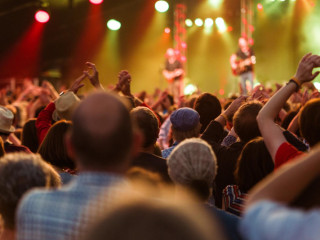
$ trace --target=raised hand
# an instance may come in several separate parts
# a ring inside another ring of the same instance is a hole
[[[228,115],[226,116],[228,117],[233,115],[240,107],[246,100],[247,98],[247,96],[241,96],[239,97],[232,102],[229,107],[225,110],[224,114]]]
[[[52,100],[51,98],[51,94],[49,89],[43,88],[42,89],[40,93],[39,98],[38,98],[43,105],[47,105]]]
[[[318,57],[314,59],[314,67],[320,67],[320,56],[316,56]]]
[[[124,95],[128,96],[132,96],[131,91],[131,76],[128,71],[124,70],[122,70],[119,74],[119,81],[118,83],[121,90]]]
[[[42,86],[44,89],[48,89],[50,92],[50,93],[54,100],[58,98],[59,96],[58,92],[56,90],[52,84],[48,81],[44,80],[46,81],[43,81]]]
[[[168,91],[166,90],[162,92],[160,97],[160,101],[164,101],[167,97],[168,95]]]
[[[86,62],[86,65],[89,70],[85,70],[83,73],[90,81],[93,86],[97,89],[103,89],[102,85],[100,84],[99,75],[97,70],[95,64],[94,64],[90,62]],[[91,73],[89,71],[90,69]]]
[[[78,90],[85,85],[84,84],[84,83],[81,82],[87,77],[85,76],[87,75],[83,74],[74,81],[69,89],[69,91],[71,91],[75,93],[76,95],[78,91]]]
[[[295,77],[299,82],[299,84],[303,84],[304,82],[308,82],[313,80],[316,76],[317,77],[320,72],[318,71],[314,73],[312,73],[314,66],[315,68],[317,63],[318,65],[319,57],[318,55],[313,55],[310,53],[308,53],[302,58],[298,66],[297,71],[295,75]]]

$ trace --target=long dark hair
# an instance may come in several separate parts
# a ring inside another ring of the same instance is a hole
[[[71,121],[61,120],[52,125],[42,143],[39,148],[38,152],[42,157],[46,161],[55,166],[61,168],[65,168],[74,169],[75,165],[73,161],[68,157],[66,147],[64,143],[64,137],[67,132],[71,127],[72,124]]]
[[[36,153],[39,147],[35,123],[36,123],[36,118],[31,118],[24,124],[22,132],[22,145],[26,146],[27,147],[34,153]]]
[[[237,161],[236,169],[234,173],[237,184],[242,192],[247,193],[254,185],[260,181],[270,173],[274,170],[274,164],[272,159],[268,151],[262,138],[258,137],[248,142],[244,147]]]

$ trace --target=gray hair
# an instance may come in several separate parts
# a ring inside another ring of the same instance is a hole
[[[52,186],[57,187],[61,185],[61,180],[57,172],[47,163],[43,160],[39,154],[17,153],[6,154],[6,155],[0,159],[0,213],[4,221],[5,228],[14,229],[15,227],[15,213],[18,203],[24,194],[29,190],[35,187],[47,187]]]

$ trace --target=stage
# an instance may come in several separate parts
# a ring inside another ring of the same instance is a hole
[[[168,1],[169,9],[165,12],[158,12],[155,8],[156,0],[123,0],[111,1],[105,0],[100,4],[93,4],[86,0],[46,1],[50,16],[48,23],[39,23],[35,21],[34,14],[41,6],[40,1],[22,0],[2,0],[0,4],[0,25],[3,30],[0,42],[1,63],[0,68],[0,78],[3,83],[13,78],[18,82],[25,77],[51,80],[56,86],[66,85],[82,73],[86,60],[95,63],[99,71],[102,84],[106,87],[115,83],[120,70],[127,69],[133,77],[132,92],[145,90],[152,93],[156,87],[164,89],[168,86],[161,73],[164,67],[166,49],[175,46],[175,9],[177,4],[183,4],[186,8],[185,18],[192,21],[192,26],[185,25],[185,85],[192,84],[204,91],[226,96],[231,93],[238,91],[238,78],[232,74],[229,59],[237,49],[237,42],[242,33],[243,21],[241,14],[242,7],[239,0],[202,0]],[[299,60],[307,52],[320,54],[319,40],[320,36],[320,2],[316,0],[252,0],[252,23],[248,27],[251,31],[256,61],[255,68],[255,83],[260,82],[272,88],[276,82],[285,83],[294,73]],[[109,19],[115,19],[121,23],[121,29],[114,31],[106,28]],[[215,22],[211,27],[196,26],[195,22],[197,18],[204,20],[210,18]],[[221,29],[217,21],[221,17],[225,24],[225,29]]]

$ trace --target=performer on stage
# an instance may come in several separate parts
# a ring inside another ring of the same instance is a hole
[[[178,60],[177,56],[174,49],[170,48],[166,50],[166,58],[165,69],[163,70],[163,74],[167,81],[168,81],[169,87],[169,91],[173,96],[176,102],[180,96],[182,83],[184,72],[182,62]]]
[[[243,37],[242,37],[240,38],[239,39],[239,48],[237,52],[230,57],[230,62],[232,69],[234,75],[239,75],[240,79],[240,93],[243,95],[247,95],[248,91],[246,83],[248,80],[250,84],[249,89],[250,92],[253,88],[253,81],[254,79],[253,66],[256,62],[253,50],[249,47],[247,40]]]

